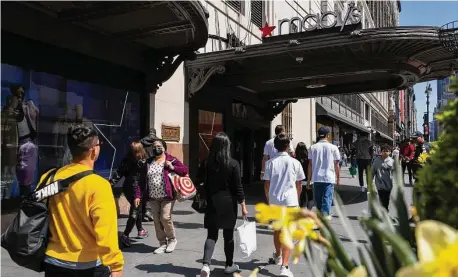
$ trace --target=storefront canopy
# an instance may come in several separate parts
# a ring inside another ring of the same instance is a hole
[[[406,88],[416,83],[438,79],[450,75],[451,70],[458,67],[457,58],[440,44],[437,27],[406,27],[371,29],[359,30],[350,26],[341,32],[340,27],[324,30],[319,30],[272,37],[264,40],[262,44],[211,53],[199,54],[196,60],[186,63],[189,77],[188,95],[191,97],[208,82],[215,86],[228,87],[244,91],[248,94],[254,94],[261,99],[268,101],[313,97],[325,95],[372,92]]]
[[[15,2],[2,2],[2,34],[5,32],[69,50],[141,72],[150,76],[154,85],[160,84],[171,76],[181,62],[186,59],[195,58],[195,51],[206,44],[208,37],[208,13],[198,1],[43,1],[17,1]]]

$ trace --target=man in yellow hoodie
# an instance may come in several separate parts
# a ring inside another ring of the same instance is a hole
[[[123,263],[123,256],[118,244],[117,211],[110,183],[97,174],[91,174],[69,185],[67,190],[50,198],[49,207],[51,217],[49,229],[50,237],[44,263],[45,277],[55,277],[59,276],[72,277],[103,277],[107,276],[122,277]],[[54,180],[65,179],[80,172],[93,169],[100,152],[100,142],[96,132],[92,127],[77,125],[70,129],[68,133],[67,143],[73,158],[72,163],[59,169],[54,176]],[[48,172],[41,177],[42,179],[47,176]]]

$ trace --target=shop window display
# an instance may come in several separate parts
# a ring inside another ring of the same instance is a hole
[[[75,124],[82,124],[93,126],[98,132],[103,143],[100,155],[95,167],[96,172],[106,178],[110,177],[114,165],[119,164],[120,160],[127,150],[128,142],[140,136],[140,96],[136,93],[68,79],[55,75],[41,72],[28,71],[12,65],[2,64],[1,99],[1,199],[7,199],[19,196],[21,191],[26,193],[35,187],[39,176],[50,168],[65,166],[72,160],[66,144],[66,134],[69,127]]]
[[[199,110],[199,123],[198,127],[199,143],[199,162],[203,161],[208,155],[212,140],[218,133],[223,131],[223,115],[220,113],[211,112],[209,111]]]

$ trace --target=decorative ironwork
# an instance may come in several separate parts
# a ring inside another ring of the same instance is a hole
[[[458,55],[458,20],[446,24],[442,26],[439,30],[439,38],[443,46],[447,49],[452,53],[456,55]]]
[[[201,89],[206,83],[212,75],[217,74],[221,74],[225,73],[226,69],[223,65],[218,65],[218,66],[206,68],[191,68],[190,67],[189,72],[188,95],[189,99],[193,97],[195,93]]]
[[[295,99],[290,99],[292,100],[286,100],[274,102],[270,102],[268,108],[263,112],[263,116],[268,120],[272,120],[285,109],[286,106],[291,103],[295,103],[299,100]]]

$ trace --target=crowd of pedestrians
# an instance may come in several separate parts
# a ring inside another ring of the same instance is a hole
[[[177,158],[167,153],[167,143],[156,136],[153,129],[144,139],[131,142],[128,152],[109,181],[94,173],[94,164],[99,155],[101,143],[95,130],[87,125],[72,126],[68,133],[68,146],[73,158],[71,163],[56,170],[51,170],[42,176],[40,182],[49,184],[56,180],[63,180],[86,173],[71,184],[68,189],[49,198],[50,221],[49,226],[49,240],[44,259],[45,277],[64,276],[123,276],[123,258],[118,239],[117,211],[111,187],[124,178],[123,192],[130,205],[129,217],[120,239],[123,246],[131,247],[130,234],[136,225],[138,239],[146,238],[149,234],[142,226],[145,215],[153,218],[157,243],[155,254],[172,253],[178,242],[172,218],[173,209],[177,196],[170,175],[174,174],[183,177],[188,176],[188,168]],[[391,156],[391,146],[381,145],[377,151],[365,133],[361,133],[350,151],[336,146],[329,141],[330,130],[324,126],[318,129],[317,141],[309,149],[303,142],[299,142],[295,150],[283,126],[279,125],[275,128],[275,137],[265,143],[262,171],[266,201],[272,205],[288,207],[304,207],[310,209],[314,206],[330,221],[332,215],[331,210],[335,187],[340,185],[341,166],[350,162],[350,168],[358,166],[360,190],[365,191],[364,176],[370,168],[381,204],[388,210],[393,181],[394,158],[400,157],[403,172],[408,168],[410,184],[417,178],[416,173],[421,166],[419,156],[428,150],[421,133],[415,133],[410,141],[405,141],[399,149],[395,148]],[[204,251],[201,276],[208,277],[211,273],[211,261],[219,234],[219,230],[223,230],[224,250],[226,261],[224,273],[230,274],[240,270],[234,262],[234,232],[240,207],[242,216],[246,218],[248,214],[241,178],[240,165],[231,155],[231,141],[225,133],[219,133],[213,139],[208,156],[200,165],[195,182],[200,193],[206,200],[204,226],[207,230],[207,237],[203,245]],[[289,264],[290,249],[281,244],[280,231],[275,231],[273,237],[273,253],[270,262],[280,266],[280,276],[293,277]]]

